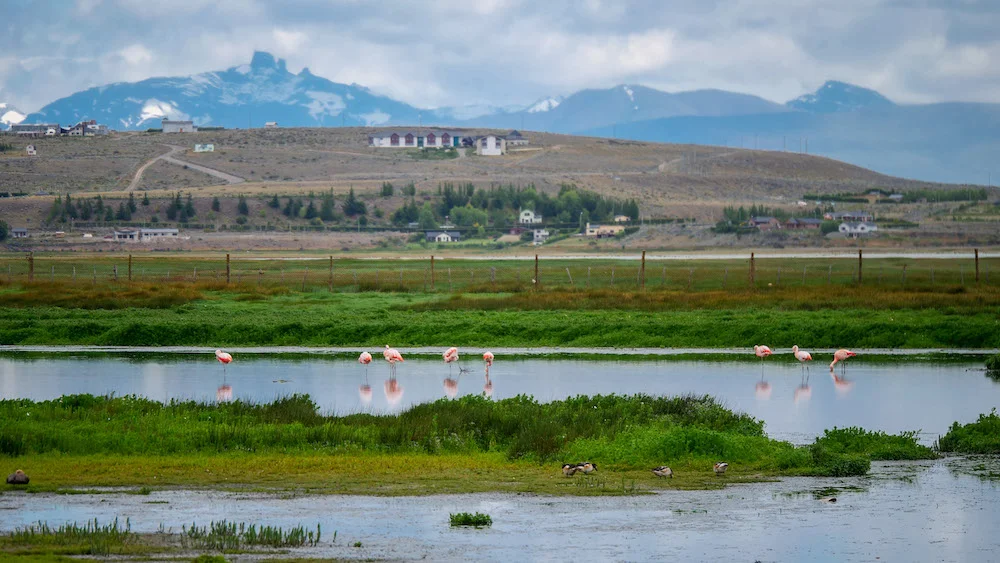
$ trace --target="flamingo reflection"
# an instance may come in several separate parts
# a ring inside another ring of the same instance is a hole
[[[811,398],[811,388],[808,379],[808,375],[804,375],[799,385],[794,392],[793,399],[796,404],[802,401],[809,401]]]
[[[485,381],[483,391],[483,395],[488,398],[491,398],[493,393],[493,384],[489,375],[488,366],[485,375]]]
[[[372,400],[373,394],[372,387],[366,382],[359,386],[359,398],[362,404],[366,406],[370,404]]]
[[[444,379],[443,383],[445,395],[450,399],[454,399],[458,393],[458,380],[454,379],[450,377]]]
[[[762,375],[761,380],[756,383],[755,388],[755,394],[756,398],[762,400],[766,400],[770,399],[772,390],[770,383],[764,380]]]
[[[393,376],[392,377],[384,382],[384,391],[387,402],[391,406],[395,406],[399,404],[402,399],[404,389]]]
[[[216,398],[218,403],[231,401],[233,397],[233,393],[232,386],[225,383],[217,389]]]
[[[847,379],[846,376],[839,376],[834,372],[832,370],[830,374],[836,390],[840,395],[846,395],[851,389],[854,383],[854,382]]]

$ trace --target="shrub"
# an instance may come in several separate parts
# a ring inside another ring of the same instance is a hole
[[[473,513],[464,513],[450,514],[449,516],[451,526],[472,526],[477,528],[491,526],[492,520],[488,514],[484,514],[477,512]]]
[[[988,414],[981,414],[976,422],[964,425],[955,422],[946,434],[939,438],[937,446],[940,451],[949,452],[979,454],[995,454],[1000,453],[1000,419],[995,408]]]
[[[996,354],[986,359],[985,365],[988,372],[1000,372],[1000,354]]]

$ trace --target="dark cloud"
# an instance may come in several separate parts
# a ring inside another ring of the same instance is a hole
[[[30,110],[80,89],[109,82],[218,70],[248,62],[253,49],[264,49],[286,59],[292,71],[307,66],[316,74],[342,82],[355,82],[419,106],[527,103],[542,96],[630,82],[666,89],[723,88],[756,94],[782,102],[835,77],[877,89],[899,102],[962,100],[1000,102],[1000,2],[981,0],[842,0],[834,4],[823,0],[678,0],[673,2],[604,0],[441,0],[425,3],[407,1],[251,0],[75,0],[53,1],[6,0],[0,10],[0,99]]]

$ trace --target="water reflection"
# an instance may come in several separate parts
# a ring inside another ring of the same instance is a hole
[[[402,386],[398,382],[394,376],[384,382],[384,391],[385,397],[389,405],[394,407],[399,405],[402,399],[404,390]]]
[[[808,375],[803,375],[799,386],[794,390],[793,399],[794,403],[807,402],[811,399],[812,391],[809,383],[809,379]]]
[[[458,392],[458,380],[454,379],[450,377],[445,378],[443,383],[444,385],[444,391],[447,398],[453,399],[457,396]]]
[[[216,398],[217,402],[227,402],[232,400],[233,396],[233,390],[231,385],[225,383],[219,387],[216,392]]]
[[[761,374],[761,380],[756,383],[755,388],[755,395],[757,399],[762,400],[769,400],[771,396],[772,390],[771,384],[763,379],[763,373]]]
[[[831,371],[830,374],[836,390],[839,395],[844,396],[849,393],[854,384],[854,382],[847,379],[846,376],[838,376],[835,372]]]
[[[483,395],[488,398],[491,398],[493,394],[493,384],[490,378],[489,374],[489,370],[488,365],[485,374],[485,381],[483,389]]]

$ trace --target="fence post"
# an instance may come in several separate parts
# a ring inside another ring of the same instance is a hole
[[[54,280],[54,265],[50,266],[50,282],[53,282]]]
[[[728,267],[724,269],[723,289],[727,287],[728,273]]]
[[[262,269],[258,269],[257,284],[258,289],[261,285]]]
[[[802,281],[802,285],[804,286],[806,282],[806,276],[807,266],[804,266],[803,268]]]
[[[828,284],[829,286],[832,282],[832,264],[828,266]]]
[[[588,265],[587,276],[587,285],[586,283],[588,290],[590,287],[591,267],[590,268]]]
[[[755,255],[752,251],[750,260],[749,277],[749,284],[751,288],[755,288]]]
[[[496,281],[495,272],[496,274],[496,269],[495,267],[491,267],[490,276],[491,274],[491,283],[493,286],[494,291],[495,289]]]
[[[691,291],[693,286],[693,273],[694,269],[690,267],[689,271],[688,288],[687,286],[688,291]]]
[[[860,248],[858,251],[858,277],[857,281],[858,285],[862,284],[863,277],[862,270],[862,251]]]
[[[570,271],[568,267],[566,267],[566,271],[570,284],[574,286],[573,281]]]
[[[193,269],[193,281],[196,282],[197,282],[197,269],[195,266]]]
[[[130,253],[128,256],[128,281],[131,282],[132,280],[132,256]]]
[[[661,287],[665,287],[665,270],[666,270],[665,266],[663,266],[661,272]]]
[[[903,264],[902,273],[902,283],[905,284],[906,280],[906,276],[907,264]]]
[[[72,275],[73,282],[75,282],[76,278],[76,268],[77,267],[73,266]]]
[[[117,264],[114,264],[113,267],[113,269],[114,279],[116,283],[118,280]]]
[[[615,268],[616,267],[612,266],[611,275],[611,284],[612,288],[614,286]]]
[[[228,252],[226,255],[226,285],[230,284],[231,277],[230,262],[230,255]]]
[[[304,272],[302,284],[302,292],[306,291],[305,290],[306,281],[308,274],[308,267],[306,267]]]
[[[93,273],[92,284],[96,285],[96,267],[93,268]]]
[[[960,281],[962,286],[964,287],[964,265],[960,265]]]
[[[332,255],[329,258],[329,267],[328,284],[328,288],[329,292],[333,292],[333,281],[334,283],[333,271],[334,263]]]
[[[430,283],[431,291],[435,291],[435,264],[434,257],[435,256],[431,255],[430,260]]]
[[[643,291],[645,288],[645,272],[646,252],[647,251],[643,250],[641,259],[640,280],[640,287]]]
[[[776,286],[780,286],[781,280],[781,267],[779,266],[777,270]]]
[[[977,285],[979,284],[980,280],[979,257],[979,253],[978,249],[974,249],[975,259],[975,280]]]
[[[935,283],[935,272],[933,266],[930,271],[931,283],[933,286]]]
[[[535,257],[534,277],[533,281],[535,288],[540,287],[539,272],[539,258],[537,254],[536,253]]]
[[[453,288],[452,283],[451,273],[451,269],[450,266],[447,270],[448,272],[448,276],[449,292],[452,292]]]
[[[33,281],[34,277],[34,261],[33,252],[29,252],[27,257],[29,268],[29,281]]]

